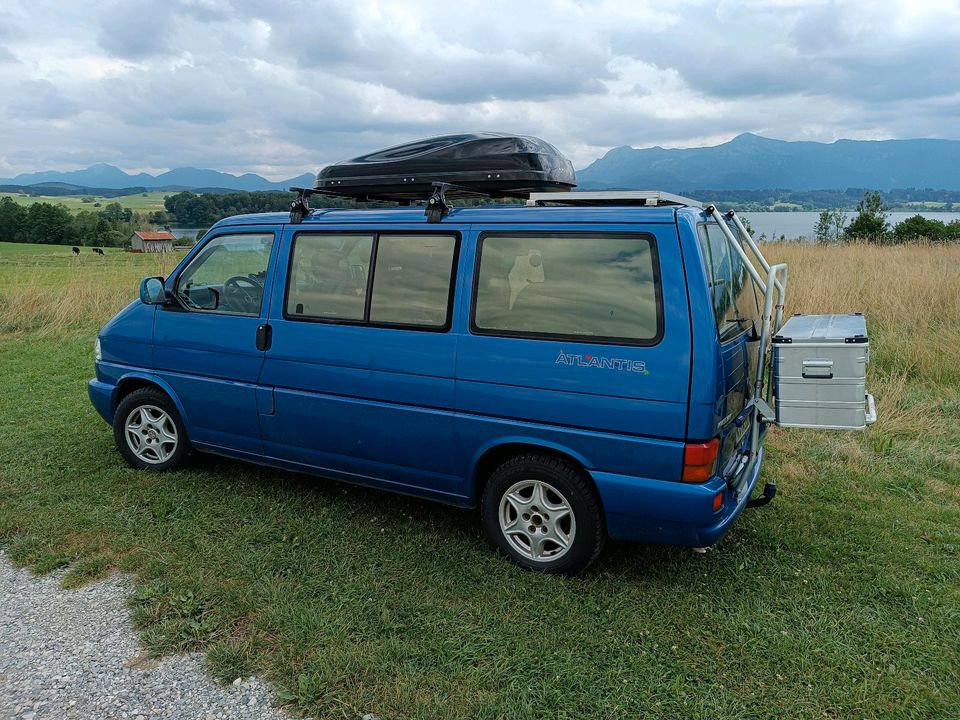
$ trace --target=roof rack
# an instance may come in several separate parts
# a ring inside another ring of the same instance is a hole
[[[423,203],[425,207],[425,215],[429,223],[439,223],[447,215],[452,208],[448,201],[448,193],[454,198],[467,198],[474,197],[494,199],[509,197],[519,199],[526,199],[529,193],[506,190],[491,191],[439,181],[431,181],[429,187],[422,196],[406,198],[396,198],[373,195],[357,196],[353,198],[362,201],[394,201],[402,205],[409,205],[414,202]],[[352,197],[335,190],[324,188],[310,188],[292,187],[288,189],[297,195],[290,208],[290,224],[299,224],[315,210],[309,206],[309,197],[313,195],[323,195],[333,197]]]
[[[699,201],[662,191],[652,190],[626,191],[600,191],[531,193],[527,202],[528,206],[543,206],[547,204],[556,204],[574,206],[603,206],[636,205],[653,207],[670,205],[700,207]]]

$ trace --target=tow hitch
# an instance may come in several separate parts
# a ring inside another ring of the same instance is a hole
[[[776,483],[765,483],[762,496],[749,500],[746,507],[761,507],[770,503],[775,498],[777,491]]]

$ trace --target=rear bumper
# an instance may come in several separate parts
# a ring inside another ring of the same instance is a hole
[[[733,522],[746,506],[759,478],[764,453],[761,446],[759,458],[748,476],[733,491],[722,478],[715,477],[704,483],[696,484],[662,481],[601,473],[593,473],[606,513],[609,536],[619,539],[696,547],[705,547],[715,544],[728,532]],[[723,493],[723,502],[719,511],[713,512],[713,500],[717,493]]]

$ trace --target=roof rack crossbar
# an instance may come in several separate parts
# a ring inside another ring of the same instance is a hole
[[[543,206],[547,204],[554,204],[576,206],[608,206],[623,205],[662,206],[670,205],[700,207],[701,203],[696,200],[658,190],[631,190],[629,191],[586,191],[531,193],[527,202],[529,206]]]

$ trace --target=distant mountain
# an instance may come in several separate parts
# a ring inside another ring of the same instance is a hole
[[[577,173],[579,189],[661,189],[676,192],[779,189],[799,191],[859,188],[883,190],[917,188],[960,190],[960,141],[931,139],[869,141],[841,140],[831,143],[774,140],[745,132],[726,143],[709,147],[680,149],[616,147]],[[0,179],[0,185],[15,186],[60,183],[89,188],[118,189],[129,187],[176,191],[186,189],[249,191],[287,190],[291,186],[312,186],[316,176],[310,172],[276,183],[252,173],[235,175],[214,170],[188,167],[173,169],[156,176],[145,173],[129,174],[112,165],[100,163],[83,170],[65,172],[47,171],[22,174],[10,179]]]
[[[241,191],[287,190],[291,186],[312,186],[316,177],[314,173],[307,173],[279,182],[272,182],[256,174],[248,173],[238,176],[213,170],[192,168],[177,168],[156,176],[145,173],[129,174],[114,166],[98,162],[84,170],[62,172],[48,171],[21,174],[13,178],[0,180],[0,185],[23,186],[59,183],[88,188],[118,189],[132,187],[152,189],[189,189],[212,188]]]
[[[781,188],[795,190],[862,188],[885,190],[908,188],[960,189],[960,141],[931,139],[869,141],[839,140],[830,144],[804,141],[793,142],[770,139],[747,133],[717,146],[683,149],[617,147],[576,174],[580,189],[660,189],[674,191]]]

